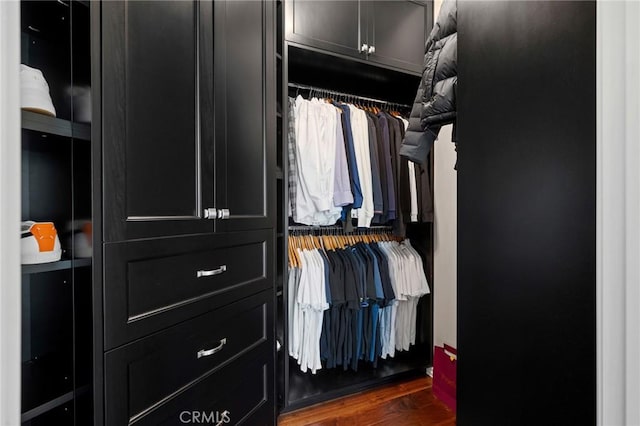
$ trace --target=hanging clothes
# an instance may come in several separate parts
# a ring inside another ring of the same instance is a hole
[[[374,214],[373,187],[369,142],[368,125],[364,111],[361,110],[353,105],[348,105],[351,118],[352,130],[355,148],[356,160],[358,167],[363,200],[361,208],[354,209],[354,215],[357,219],[358,227],[369,227]]]
[[[290,97],[288,99],[288,125],[287,142],[288,164],[288,171],[287,175],[289,200],[288,205],[288,215],[291,217],[297,217],[296,205],[297,184],[298,174],[296,158],[295,125],[296,120],[295,107],[295,99]]]
[[[335,165],[337,121],[334,107],[315,98],[308,101],[299,96],[296,100],[295,107],[295,135],[297,172],[296,199],[296,215],[293,219],[297,222],[312,225],[332,225],[339,219],[341,210],[338,205],[334,207]]]
[[[288,142],[288,150],[290,215],[295,223],[314,226],[334,225],[340,219],[346,232],[352,231],[352,219],[358,228],[367,228],[374,224],[392,224],[396,235],[404,237],[407,223],[433,221],[429,164],[414,164],[401,157],[399,151],[409,122],[395,111],[388,111],[332,100],[314,98],[306,99],[299,95],[294,99],[289,99],[290,108]]]
[[[416,341],[417,304],[420,297],[430,292],[421,257],[408,240],[394,242],[388,234],[347,236],[289,236],[288,312],[289,316],[289,355],[296,360],[302,372],[315,373],[322,368],[338,368],[357,371],[361,361],[377,366],[378,359],[393,357],[396,351],[407,351]]]

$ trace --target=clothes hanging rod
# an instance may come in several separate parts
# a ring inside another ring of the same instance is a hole
[[[328,89],[311,86],[295,83],[288,83],[288,87],[293,88],[312,91],[322,92],[332,94],[338,96],[348,97],[355,98],[361,100],[373,102],[381,104],[390,105],[411,109],[411,105],[403,104],[395,102],[381,100],[373,98],[365,97],[346,93]]]
[[[326,231],[335,230],[343,231],[343,226],[323,226],[301,225],[294,225],[286,227],[290,231],[321,231],[328,230]],[[353,233],[362,232],[366,232],[370,230],[376,231],[385,230],[391,231],[393,228],[392,226],[382,225],[377,225],[366,228],[354,228]]]

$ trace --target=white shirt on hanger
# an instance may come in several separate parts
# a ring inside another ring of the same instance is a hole
[[[336,139],[336,129],[337,121],[334,107],[315,98],[309,102],[298,95],[295,106],[296,161],[298,165],[298,175],[296,193],[296,216],[293,221],[309,225],[333,225],[340,216],[341,209],[333,206],[334,178]]]
[[[370,227],[374,214],[372,175],[369,144],[368,124],[365,112],[361,110],[353,105],[349,105],[350,114],[356,159],[363,200],[361,208],[353,210],[358,220],[358,227]]]

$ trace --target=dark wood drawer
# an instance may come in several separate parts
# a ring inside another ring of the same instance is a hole
[[[265,394],[273,382],[273,294],[269,290],[177,325],[166,330],[109,352],[105,354],[106,425],[147,424],[180,424],[179,416],[182,411],[217,412],[229,411],[234,424],[250,412],[272,397]]]
[[[233,301],[273,286],[272,253],[272,230],[247,233],[173,238],[105,244],[105,290],[104,294],[105,318],[105,346],[107,350],[144,336]]]

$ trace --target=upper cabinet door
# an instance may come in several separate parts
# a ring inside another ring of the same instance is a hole
[[[103,128],[103,165],[104,187],[103,205],[104,239],[109,241],[213,231],[213,222],[202,217],[204,208],[213,207],[214,181],[213,147],[212,20],[212,5],[207,2],[182,1],[178,2],[156,1],[139,1],[117,2],[108,1],[102,4]]]
[[[428,18],[431,14],[427,5],[405,0],[377,1],[362,2],[363,13],[367,14],[368,28],[368,34],[367,41],[370,47],[369,60],[395,67],[415,72],[422,72],[425,43],[428,28],[427,24]]]
[[[275,167],[275,115],[275,12],[272,2],[250,0],[246,1],[214,1],[214,50],[215,120],[216,208],[228,210],[228,218],[216,220],[216,231],[246,230],[273,227],[274,221]]]
[[[353,0],[320,1],[298,0],[286,1],[285,37],[290,41],[342,54],[353,56],[361,56],[365,59],[365,54],[359,52],[366,35],[366,22],[360,21],[360,1]]]

